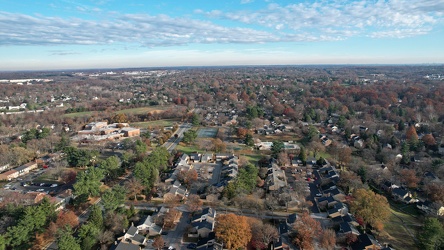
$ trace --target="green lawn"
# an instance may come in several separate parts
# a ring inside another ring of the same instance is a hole
[[[179,144],[178,146],[177,144],[176,150],[179,151],[184,152],[182,153],[190,154],[190,153],[202,151],[203,150],[200,150],[197,146],[193,145],[189,145],[189,147],[187,144],[187,146]]]
[[[127,109],[120,110],[115,113],[121,114],[119,113],[121,113],[137,115],[138,114],[145,114],[149,112],[156,111],[161,112],[171,107],[169,106],[151,106],[147,107],[143,107]],[[66,114],[63,115],[63,117],[68,117],[72,118],[86,116],[90,116],[95,112],[100,112],[98,111],[87,111],[83,112],[78,112]]]
[[[165,120],[160,120],[143,122],[139,122],[131,123],[131,127],[132,126],[140,128],[157,127],[170,127],[174,125],[175,124],[181,122],[177,119],[163,119]]]
[[[84,112],[79,112],[64,114],[63,117],[66,117],[73,118],[86,116],[90,116],[96,111],[86,111]]]
[[[171,107],[169,106],[151,106],[147,107],[143,107],[127,109],[125,109],[115,112],[118,114],[124,113],[127,114],[145,114],[149,112],[156,111],[162,111],[166,110]]]
[[[415,242],[413,237],[417,234],[417,230],[420,228],[421,224],[420,220],[417,217],[413,216],[409,213],[405,212],[404,208],[408,208],[407,211],[412,209],[407,206],[402,204],[398,204],[390,202],[392,215],[388,221],[384,224],[385,226],[384,232],[377,238],[383,243],[388,243],[392,244],[395,249],[416,249]],[[398,210],[403,208],[403,211]]]

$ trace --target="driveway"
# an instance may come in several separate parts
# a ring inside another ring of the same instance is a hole
[[[173,230],[169,231],[167,235],[163,235],[163,238],[165,242],[167,247],[169,246],[173,246],[176,250],[181,249],[186,249],[186,245],[182,243],[182,239],[184,234],[186,233],[186,229],[188,225],[189,217],[190,213],[188,212],[183,212],[179,222]]]

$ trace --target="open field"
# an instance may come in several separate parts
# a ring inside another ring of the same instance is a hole
[[[142,128],[155,127],[170,127],[174,125],[176,123],[180,123],[180,120],[178,119],[164,119],[162,120],[149,121],[143,122],[139,122],[131,123],[130,125],[134,127]]]
[[[122,113],[127,114],[131,114],[135,115],[140,114],[146,114],[149,112],[161,112],[169,108],[171,106],[149,106],[147,107],[143,107],[127,109],[120,110],[115,112],[115,113],[120,114]],[[90,116],[95,112],[100,112],[98,111],[86,111],[84,112],[79,112],[64,114],[63,117],[68,117],[73,118],[77,117]]]
[[[378,237],[381,243],[388,243],[392,244],[395,249],[417,249],[415,245],[415,239],[418,229],[422,226],[421,221],[417,218],[408,213],[398,210],[400,204],[391,204],[391,210],[390,208],[392,214],[389,220],[385,224],[385,228],[383,233]]]
[[[117,111],[116,113],[119,114],[123,113],[128,114],[134,114],[132,115],[141,114],[145,114],[149,112],[161,112],[171,107],[169,106],[149,106],[147,107],[142,107],[129,109],[125,109]]]

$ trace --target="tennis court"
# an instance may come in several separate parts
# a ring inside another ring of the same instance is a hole
[[[215,138],[218,132],[218,128],[201,128],[197,131],[198,137],[199,138]]]

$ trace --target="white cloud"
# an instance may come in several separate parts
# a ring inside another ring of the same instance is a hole
[[[254,2],[254,0],[241,0],[240,4],[241,3],[242,4],[246,4]]]
[[[0,46],[11,45],[42,45],[79,44],[83,45],[96,44],[136,44],[150,47],[163,46],[173,46],[200,43],[249,43],[335,41],[357,36],[377,38],[403,38],[426,34],[437,27],[442,27],[444,16],[444,0],[381,0],[377,1],[361,0],[348,2],[343,0],[322,1],[284,5],[270,3],[265,9],[253,11],[246,9],[239,11],[226,12],[219,10],[206,11],[198,9],[194,11],[194,15],[207,16],[210,20],[193,19],[189,17],[173,17],[165,15],[127,14],[112,13],[100,20],[90,20],[75,18],[65,18],[36,15],[19,14],[0,11]],[[78,5],[78,9],[84,11],[99,11],[101,10]],[[219,19],[234,21],[225,27],[224,22],[219,23]],[[251,0],[244,0],[245,4]]]

